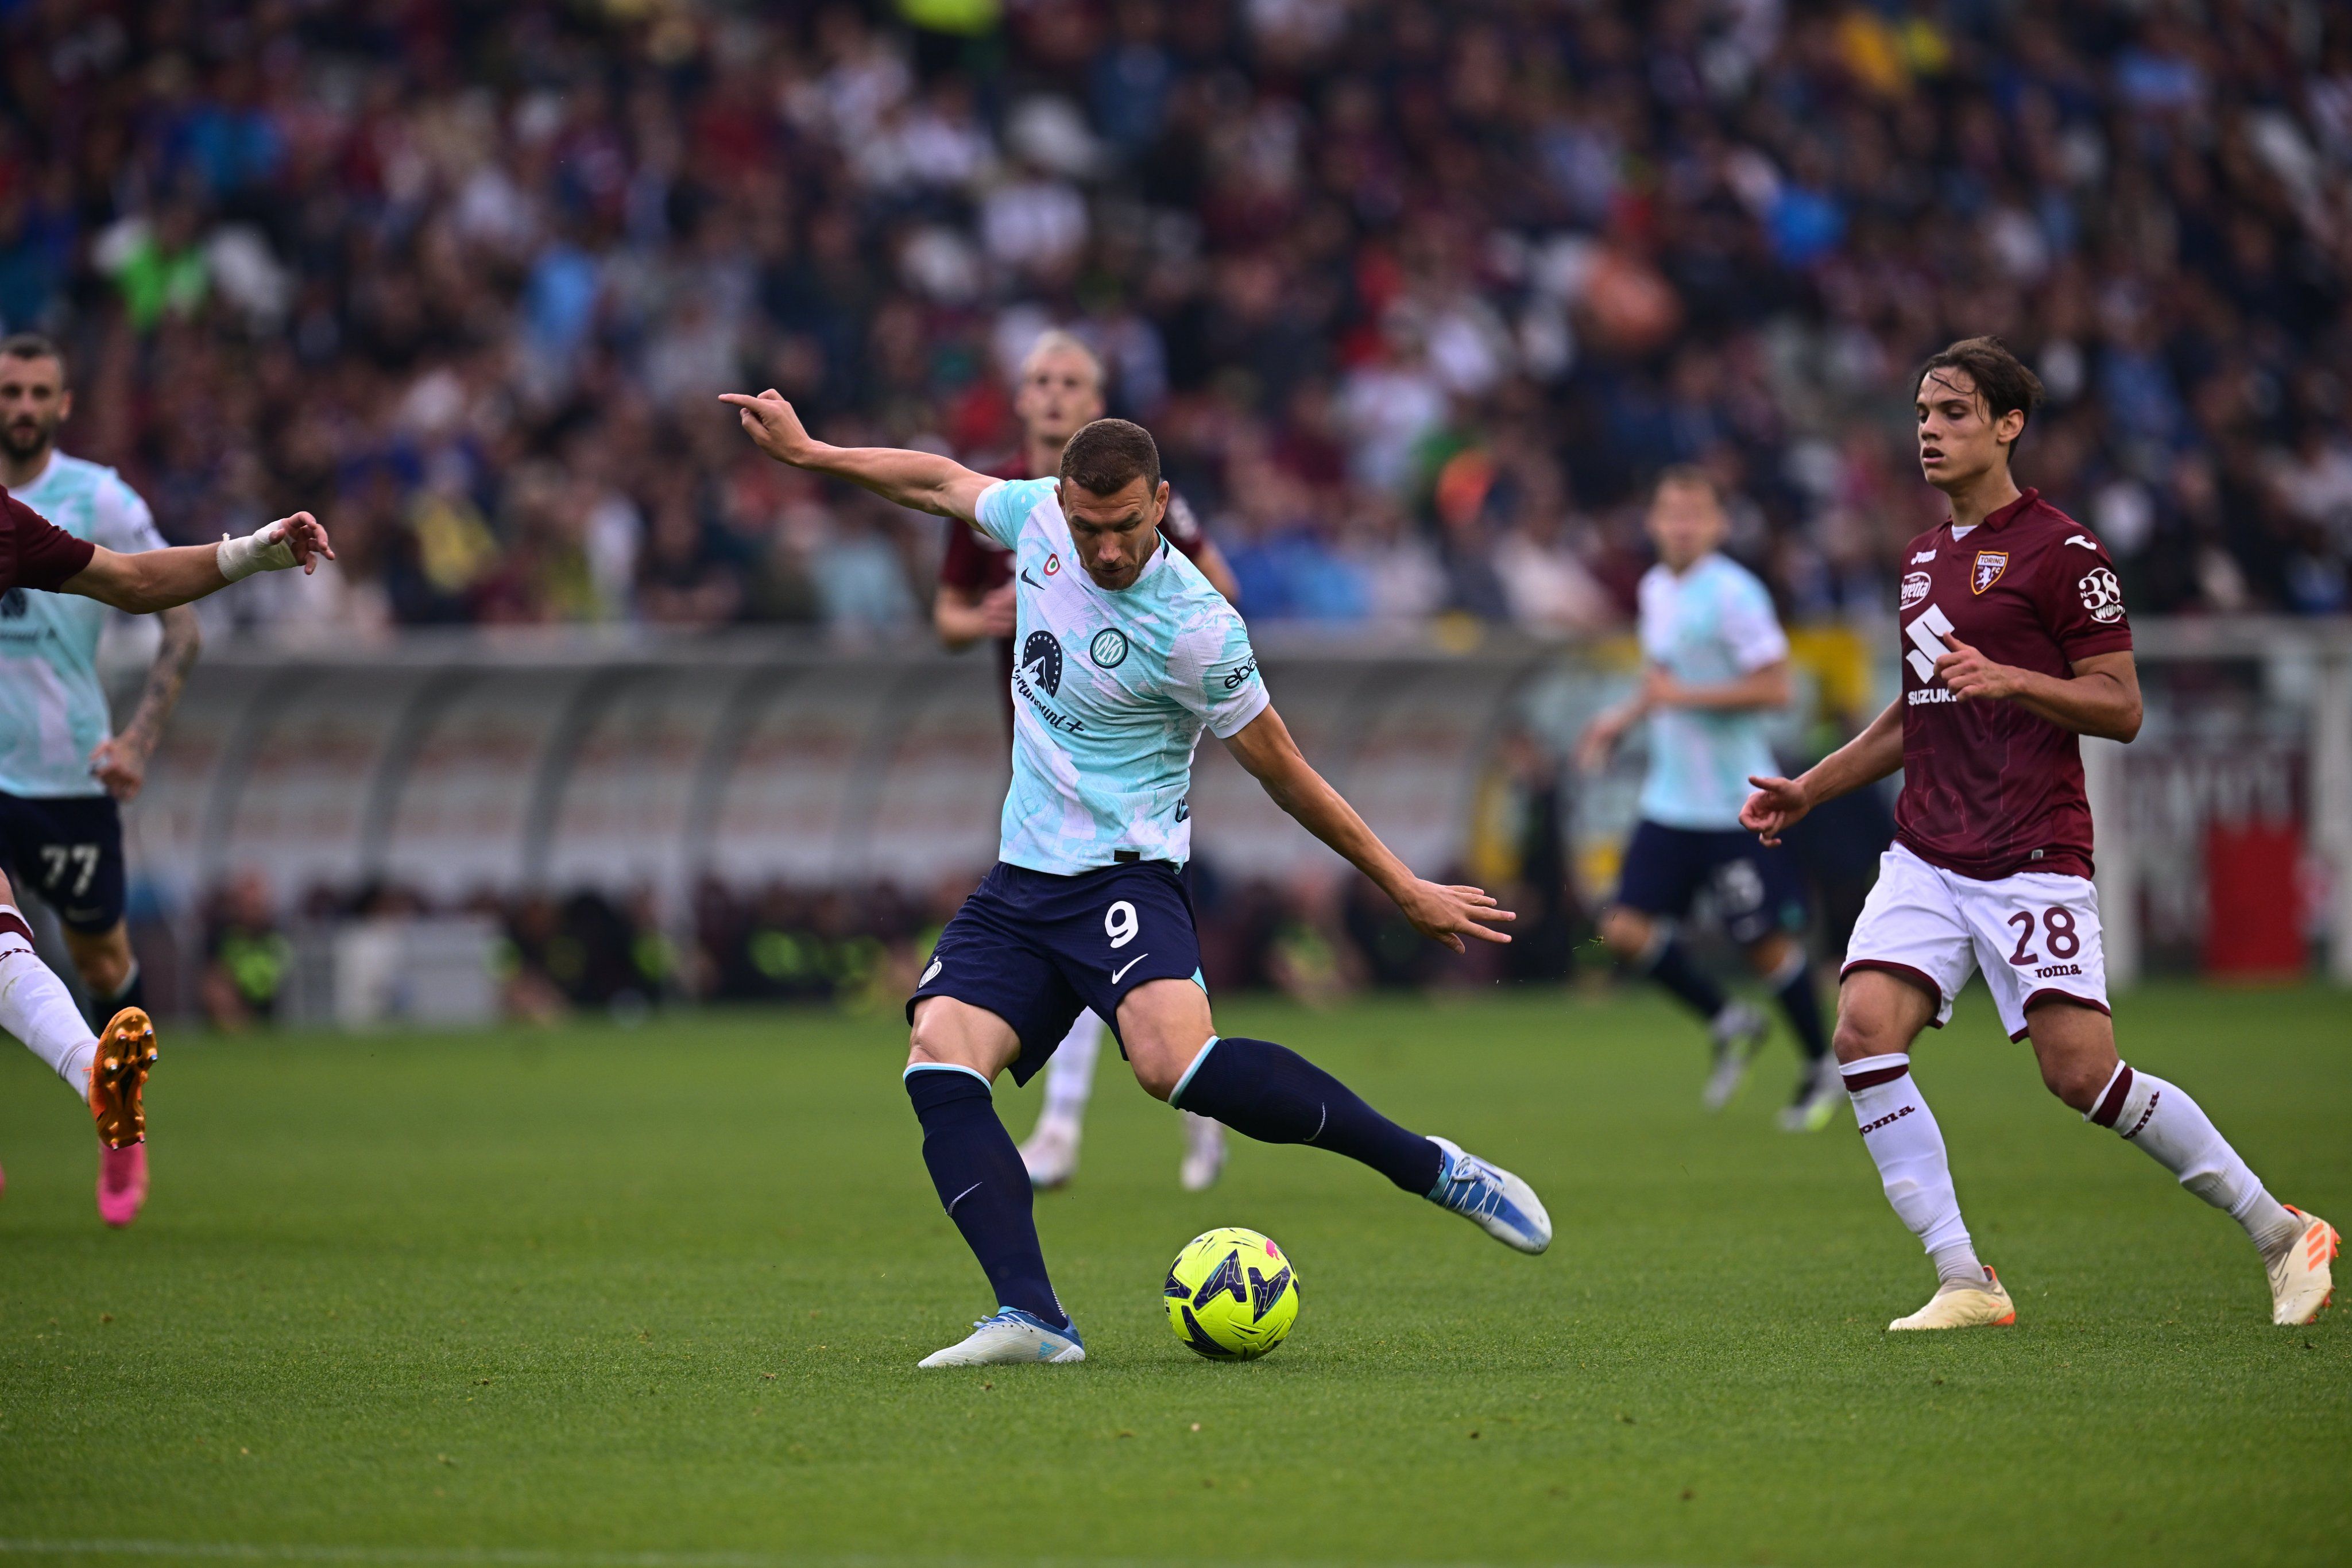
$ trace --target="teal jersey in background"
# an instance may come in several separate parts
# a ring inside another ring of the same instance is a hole
[[[981,530],[1014,553],[1016,600],[1013,778],[1002,815],[1000,860],[1037,871],[1069,875],[1115,863],[1121,853],[1182,865],[1190,853],[1189,795],[1193,755],[1202,728],[1227,738],[1265,711],[1269,700],[1242,617],[1187,558],[1163,541],[1133,585],[1117,592],[1098,589],[1079,564],[1052,479],[999,482],[982,494],[977,508]]]
[[[1787,657],[1790,649],[1763,584],[1748,570],[1720,554],[1709,554],[1678,576],[1662,564],[1652,567],[1640,583],[1640,640],[1644,658],[1688,685],[1727,684]],[[1754,774],[1768,775],[1779,771],[1768,740],[1767,710],[1715,711],[1672,707],[1649,716],[1650,764],[1640,798],[1640,816],[1670,828],[1735,830]]]
[[[16,587],[0,595],[0,792],[28,798],[103,796],[106,788],[90,774],[89,753],[111,733],[110,716],[95,662],[100,636],[112,610],[92,599]],[[130,554],[163,547],[147,506],[112,468],[55,453],[38,479],[10,493],[55,526],[109,549]]]

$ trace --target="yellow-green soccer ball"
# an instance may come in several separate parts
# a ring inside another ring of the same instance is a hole
[[[1271,1239],[1255,1231],[1223,1227],[1197,1237],[1181,1250],[1170,1269],[1163,1291],[1172,1331],[1195,1352],[1215,1360],[1246,1360],[1264,1355],[1282,1342],[1297,1320],[1300,1297],[1293,1263]]]

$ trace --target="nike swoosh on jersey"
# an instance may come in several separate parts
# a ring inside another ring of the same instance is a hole
[[[1042,589],[1042,584],[1029,575],[1026,570],[1023,569],[1019,574],[1022,580],[1033,587]]]
[[[2069,546],[2078,546],[2095,553],[2098,548],[2096,542],[2084,535],[2078,534],[2063,542]]]
[[[1119,982],[1123,976],[1150,954],[1139,955],[1126,965],[1113,971],[1111,980],[1114,985]]]

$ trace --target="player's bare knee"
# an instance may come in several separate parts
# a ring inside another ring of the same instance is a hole
[[[1166,1046],[1152,1050],[1139,1050],[1130,1046],[1130,1061],[1139,1084],[1155,1099],[1166,1102],[1181,1081],[1191,1060],[1180,1048]]]
[[[1850,1062],[1903,1049],[1899,1046],[1886,1046],[1884,1039],[1891,1039],[1891,1030],[1885,1033],[1875,1032],[1861,1021],[1842,1013],[1833,1030],[1832,1040],[1832,1052],[1840,1062]]]
[[[2078,1010],[2044,1008],[2028,1016],[2028,1026],[2044,1085],[2054,1097],[2076,1112],[2088,1112],[2113,1076],[2118,1061],[2111,1041],[2103,1030],[2084,1027],[2064,1013]]]
[[[1640,956],[1647,948],[1654,934],[1653,922],[1643,913],[1619,904],[1605,911],[1600,922],[1600,933],[1605,945],[1620,958],[1631,959]]]
[[[918,1003],[910,1028],[908,1065],[937,1064],[967,1067],[992,1078],[1003,1063],[993,1060],[994,1054],[957,1009],[945,1005],[950,998],[933,997]]]
[[[1783,931],[1771,931],[1748,946],[1746,956],[1752,973],[1766,979],[1778,979],[1789,971],[1792,960],[1801,957],[1801,950],[1795,939]]]
[[[2104,1076],[2088,1073],[2073,1061],[2054,1060],[2045,1057],[2040,1062],[2043,1082],[2050,1092],[2071,1109],[2080,1112],[2088,1110],[2104,1084]]]
[[[81,936],[68,932],[68,946],[76,970],[87,988],[99,997],[111,997],[121,992],[131,975],[132,956],[124,929],[118,925],[114,930],[97,936]]]
[[[1854,1003],[1852,999],[1841,1007],[1832,1039],[1832,1053],[1841,1063],[1907,1051],[1916,1030],[1906,1030],[1898,1019],[1879,1009]]]

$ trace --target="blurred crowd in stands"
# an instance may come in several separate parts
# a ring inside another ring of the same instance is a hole
[[[1233,561],[1253,620],[1405,622],[1449,612],[1560,634],[1622,622],[1645,555],[1633,513],[1646,476],[1666,462],[1704,463],[1738,499],[1735,543],[1798,619],[1887,611],[1894,551],[1937,511],[1909,458],[1908,368],[1961,334],[2002,333],[2035,363],[2052,395],[2019,468],[2109,541],[2138,611],[2342,612],[2352,550],[2352,12],[2315,0],[900,0],[900,5],[707,1],[16,0],[0,5],[0,326],[47,329],[70,345],[80,392],[67,447],[123,466],[176,539],[207,538],[307,505],[335,528],[343,570],[225,595],[216,612],[347,639],[402,623],[814,622],[854,641],[919,626],[939,528],[758,460],[711,394],[775,385],[833,439],[920,444],[985,461],[1012,449],[1008,371],[1044,327],[1066,325],[1100,349],[1113,411],[1145,421]]]
[[[157,1004],[168,1012],[200,1011],[217,1027],[233,1031],[291,1017],[301,932],[347,928],[352,922],[449,914],[490,917],[499,934],[488,956],[505,1015],[543,1023],[583,1010],[632,1018],[657,1007],[685,1002],[810,1003],[895,1012],[972,878],[946,881],[929,901],[888,883],[819,888],[774,883],[743,889],[713,880],[698,888],[684,928],[666,928],[650,896],[617,897],[595,889],[504,899],[488,895],[440,912],[403,889],[369,888],[352,897],[318,889],[293,911],[280,911],[265,883],[250,876],[231,879],[203,911],[201,949],[190,995],[177,983],[161,988]],[[1229,883],[1203,862],[1192,877],[1205,973],[1217,991],[1275,989],[1315,1004],[1370,986],[1465,985],[1500,979],[1562,980],[1571,973],[1583,915],[1545,923],[1527,941],[1455,959],[1420,937],[1368,881],[1318,877],[1292,887],[1261,880]],[[1561,903],[1567,883],[1556,879],[1546,894],[1522,889],[1521,904],[1535,916]],[[170,948],[173,936],[158,926],[140,945],[152,956]]]

